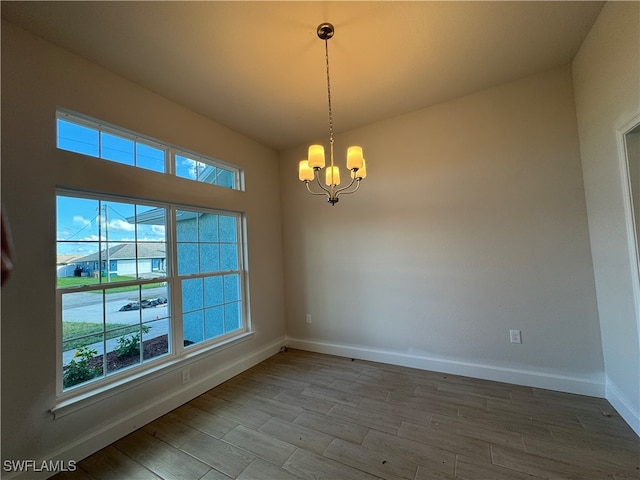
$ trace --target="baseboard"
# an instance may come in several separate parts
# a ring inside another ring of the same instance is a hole
[[[59,448],[42,459],[35,461],[37,466],[49,462],[53,463],[63,461],[67,466],[69,461],[77,462],[114,442],[150,422],[248,369],[276,354],[286,343],[286,338],[282,337],[257,351],[243,356],[228,364],[222,365],[220,369],[207,376],[190,383],[188,387],[177,391],[152,403],[145,405],[126,416],[97,430],[88,433],[76,441]],[[45,479],[58,472],[36,472],[32,470],[27,472],[13,472],[2,476],[4,480],[21,479],[27,480]]]
[[[286,346],[303,350],[402,366],[507,383],[565,392],[604,398],[605,394],[604,381],[599,378],[586,378],[542,372],[503,367],[429,357],[355,346],[333,344],[309,340],[304,340],[288,337]]]
[[[636,405],[635,408],[628,400],[611,381],[607,376],[606,383],[606,398],[632,429],[640,438],[640,413],[638,410],[640,406]]]

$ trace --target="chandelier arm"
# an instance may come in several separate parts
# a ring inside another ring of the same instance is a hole
[[[355,178],[352,178],[350,183],[347,186],[337,189],[335,192],[336,197],[341,193],[346,190],[350,188],[356,180]]]
[[[320,168],[316,167],[314,170],[314,174],[315,180],[318,186],[323,192],[313,192],[310,188],[310,184],[309,186],[310,181],[306,181],[304,182],[309,192],[314,195],[326,195],[330,200],[332,197],[332,191],[327,188],[323,186],[320,180],[319,175]]]
[[[315,178],[316,182],[320,189],[324,191],[330,198],[333,192],[330,189],[323,186],[320,179],[320,174],[319,176],[320,169],[318,168],[319,169],[315,169]]]
[[[359,188],[360,184],[360,180],[358,179],[353,179],[351,183],[348,186],[341,189],[336,192],[336,197],[340,194],[351,194],[356,192]],[[350,191],[345,191],[355,182],[357,182],[355,187],[354,189]]]
[[[309,193],[310,193],[313,195],[323,195],[329,197],[329,192],[324,189],[322,189],[326,191],[320,192],[315,192],[311,190],[309,185],[310,181],[306,181],[304,182]]]

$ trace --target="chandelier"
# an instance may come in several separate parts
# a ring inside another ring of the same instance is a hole
[[[329,23],[322,23],[317,28],[317,36],[325,42],[325,49],[326,71],[328,102],[329,136],[329,150],[330,164],[325,170],[325,187],[322,183],[320,171],[325,167],[325,151],[323,145],[310,145],[308,151],[308,158],[299,162],[299,180],[304,182],[308,191],[313,195],[326,195],[328,203],[334,206],[339,200],[339,195],[353,193],[358,190],[361,180],[366,177],[366,167],[361,146],[352,146],[347,149],[347,168],[350,172],[351,180],[349,184],[339,189],[341,181],[339,167],[334,165],[334,137],[329,67],[328,40],[333,37],[335,30],[333,25]],[[314,179],[321,191],[313,191],[309,185]]]

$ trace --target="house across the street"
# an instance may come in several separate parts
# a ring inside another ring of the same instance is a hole
[[[166,255],[164,243],[140,243],[136,244],[132,243],[121,243],[99,253],[98,252],[76,259],[73,268],[58,269],[58,277],[73,276],[87,276],[91,277],[100,275],[107,276],[107,261],[109,265],[108,271],[110,276],[153,276],[158,275],[166,271]],[[137,274],[136,271],[136,261],[137,263]]]

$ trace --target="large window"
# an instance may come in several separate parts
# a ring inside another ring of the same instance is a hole
[[[212,348],[247,331],[244,274],[242,217],[240,213],[129,198],[61,189],[57,195],[57,293],[58,317],[61,324],[58,361],[61,395],[81,393],[101,387],[190,353]],[[239,170],[205,162],[206,158],[145,140],[128,132],[106,131],[100,126],[69,122],[58,117],[58,146],[64,149],[162,173],[169,158],[183,166],[167,168],[178,177],[184,177],[227,188],[236,188]]]
[[[57,198],[57,219],[58,291],[62,325],[62,368],[63,390],[117,373],[124,369],[144,364],[189,349],[205,346],[244,330],[243,280],[240,215],[234,213],[179,208],[172,205],[158,206],[111,199],[59,194]],[[168,242],[168,231],[175,230],[175,242]]]

